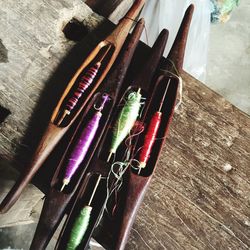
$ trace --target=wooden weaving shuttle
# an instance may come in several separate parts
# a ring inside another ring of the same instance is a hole
[[[126,87],[123,88],[123,96],[132,88],[141,88],[145,92],[149,90],[151,86],[151,80],[158,65],[162,56],[167,40],[168,36],[168,32],[165,30],[160,34],[153,47],[147,55],[146,62],[144,66],[140,67],[139,71],[136,77],[131,81],[129,78],[126,82]],[[97,151],[96,151],[88,169],[89,172],[101,174],[103,177],[107,177],[111,166],[111,164],[106,162],[106,158],[101,149],[107,149],[107,145],[106,141],[109,139],[108,126],[103,137],[101,145]],[[66,244],[65,240],[68,237],[74,218],[71,217],[76,215],[79,208],[79,203],[81,203],[85,196],[85,181],[84,181],[80,190],[71,209],[70,216],[68,216],[57,244],[59,250]],[[102,190],[102,195],[99,195],[99,201],[97,205],[100,210],[95,210],[95,214],[92,220],[88,230],[85,236],[81,246],[83,249],[88,243],[99,219],[104,202],[103,195],[105,198],[105,189]],[[116,106],[120,107],[118,106],[121,104],[121,100]],[[108,249],[112,249],[110,247],[110,242]],[[111,118],[110,125],[113,121]],[[114,234],[113,230],[111,234]],[[101,240],[100,243],[104,243]],[[132,64],[130,68],[132,68]]]
[[[129,169],[128,179],[126,189],[123,195],[125,198],[124,204],[117,216],[120,227],[117,234],[113,240],[116,241],[114,249],[119,250],[124,249],[129,236],[129,233],[135,219],[136,214],[145,194],[147,188],[151,180],[164,143],[166,138],[173,115],[175,103],[178,91],[179,79],[166,71],[169,71],[175,74],[179,74],[173,69],[173,65],[169,66],[169,61],[174,64],[179,73],[182,69],[186,44],[189,29],[192,17],[194,6],[190,5],[186,11],[184,17],[177,35],[168,57],[162,63],[161,69],[166,72],[160,75],[157,80],[159,88],[155,93],[159,93],[153,99],[157,99],[167,86],[168,81],[170,80],[170,84],[168,87],[168,91],[162,107],[164,111],[161,123],[158,131],[157,138],[162,138],[162,140],[156,140],[148,163],[145,169],[144,168],[138,176],[138,170]],[[148,122],[157,108],[157,104],[153,103],[147,115]]]
[[[94,143],[92,153],[88,157],[87,161],[84,161],[84,165],[77,174],[77,177],[74,181],[73,188],[67,189],[63,192],[60,192],[61,179],[60,177],[61,173],[65,167],[63,163],[68,151],[76,138],[77,133],[89,110],[92,107],[95,100],[99,94],[96,95],[86,109],[77,128],[59,165],[53,177],[50,185],[50,189],[45,199],[42,211],[36,231],[30,249],[45,249],[48,243],[60,222],[66,211],[66,209],[83,178],[89,161],[90,161],[92,155],[97,147],[102,134],[107,124],[107,122],[111,114],[119,92],[129,66],[131,60],[138,43],[144,27],[144,21],[142,18],[136,25],[131,35],[125,43],[120,54],[110,72],[105,79],[102,85],[98,90],[98,93],[104,93],[108,94],[112,101],[108,107],[106,114],[101,127],[98,133],[98,137]],[[84,184],[80,185],[84,187]]]
[[[116,59],[127,36],[130,29],[134,23],[134,19],[136,18],[144,4],[144,0],[136,0],[125,16],[120,21],[118,25],[115,29],[105,40],[101,41],[85,60],[70,81],[67,87],[53,113],[50,121],[37,149],[25,171],[20,177],[0,205],[0,213],[4,213],[7,212],[20,196],[23,190],[31,180],[55,146],[70,127],[81,111],[85,108],[87,103],[93,95],[93,94],[105,77]],[[89,70],[97,64],[101,62],[97,61],[99,60],[103,61],[95,78],[93,81],[93,86],[89,88],[79,102],[73,104],[77,107],[67,116],[65,121],[63,120],[58,123],[61,117],[58,117],[62,112],[67,101],[71,100],[70,95],[76,94],[76,87],[77,80],[80,84],[79,78]]]
[[[141,176],[137,174],[137,172],[132,170],[128,171],[128,177],[124,188],[125,190],[122,194],[125,199],[122,203],[113,221],[105,223],[98,227],[94,236],[95,239],[107,249],[124,249],[132,225],[137,211],[143,198],[147,187],[152,177],[159,154],[165,140],[159,140],[158,144],[155,147],[154,157],[151,158],[150,166],[146,172],[141,172]],[[173,58],[172,56],[168,57],[176,66],[178,72],[182,69],[186,40],[191,19],[192,18],[193,6],[191,6],[187,10],[178,34],[171,51],[170,55],[176,54],[177,56]],[[165,136],[167,133],[170,122],[173,115],[174,104],[176,98],[179,80],[177,78],[173,77],[171,81],[169,92],[163,106],[165,113],[165,118],[162,123],[160,130],[160,133]],[[103,160],[97,155],[92,161],[90,168],[93,172],[97,172],[106,175],[109,170],[107,162]],[[164,73],[158,77],[156,86],[164,87],[169,78],[169,74]],[[63,242],[64,236],[67,231],[67,222],[65,222],[63,233],[62,233],[59,240],[59,246],[63,246]],[[162,69],[168,71],[173,70],[172,64],[170,68],[167,60],[164,60]],[[93,233],[97,220],[92,224],[92,228],[87,236],[87,241],[85,238],[85,243],[88,242],[92,233]],[[80,198],[84,197],[84,191],[80,192],[80,197],[77,198],[74,207],[70,210],[73,211]],[[102,207],[99,201],[99,209],[103,208]],[[142,51],[146,52],[145,45]],[[69,218],[75,215],[71,212],[71,216]],[[99,218],[96,214],[94,218]]]
[[[131,168],[128,169],[128,175],[126,185],[123,190],[124,190],[121,194],[125,200],[121,201],[122,206],[117,213],[116,217],[117,217],[116,223],[119,223],[118,235],[114,238],[114,243],[115,245],[113,249],[119,250],[124,249],[129,236],[129,233],[134,222],[137,211],[139,209],[147,188],[152,178],[159,156],[162,147],[164,142],[164,139],[160,140],[157,140],[154,145],[150,160],[145,168],[141,170],[141,171],[139,176],[138,171]],[[164,115],[156,138],[165,138],[167,135],[169,125],[172,118],[174,106],[178,88],[178,79],[174,78],[170,84],[169,90],[163,107]],[[158,79],[158,91],[154,92],[156,93],[155,98],[159,97],[159,89],[164,90],[161,85],[165,84],[167,79],[163,77]],[[150,108],[145,123],[149,123],[148,116],[151,117],[151,106]]]
[[[183,65],[187,40],[190,26],[194,10],[194,6],[192,3],[187,9],[182,20],[181,24],[173,44],[167,58],[168,64],[166,61],[163,67],[165,71],[171,71],[176,74],[176,72],[174,71],[172,63],[174,64],[176,69],[181,72],[183,69]],[[170,64],[168,63],[171,62]]]
[[[64,249],[67,244],[72,227],[76,217],[79,213],[79,209],[83,206],[85,202],[91,194],[89,192],[87,188],[90,183],[91,178],[96,175],[102,175],[100,172],[97,171],[93,172],[88,172],[85,176],[78,193],[76,198],[68,215],[64,225],[60,233],[55,249],[60,250]],[[80,244],[79,249],[86,249],[88,245],[94,230],[96,224],[100,217],[100,211],[102,211],[104,207],[105,199],[106,198],[104,194],[106,187],[106,178],[102,177],[100,184],[100,190],[101,191],[97,192],[95,205],[94,203],[91,219],[88,228]],[[103,163],[101,161],[96,163],[101,165],[107,167],[108,163],[101,164]]]
[[[145,104],[143,108],[143,113],[147,108],[151,100],[151,94],[145,94],[150,92],[149,89],[155,88],[150,84],[155,74],[156,69],[158,66],[162,57],[168,37],[168,30],[162,30],[154,44],[151,51],[147,54],[144,65],[138,69],[138,64],[136,70],[135,77],[127,80],[129,83],[127,87],[124,91],[123,95],[120,102],[117,107],[120,107],[124,105],[122,104],[128,95],[128,93],[140,91],[142,93],[142,97],[146,99]],[[111,123],[111,127],[113,127],[115,123],[115,120],[120,110],[118,109],[116,113],[112,116],[115,118]],[[104,149],[102,155],[108,155],[107,160],[108,162],[111,158],[111,154],[105,151]],[[108,149],[110,142],[109,138],[104,148]],[[108,134],[112,136],[111,128]],[[131,68],[134,68],[133,65],[131,65]],[[119,150],[122,151],[124,150]]]

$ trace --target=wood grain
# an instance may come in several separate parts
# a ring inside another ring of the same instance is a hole
[[[249,167],[250,159],[249,149],[250,141],[250,121],[248,116],[236,108],[220,96],[189,75],[184,72],[183,77],[185,82],[183,103],[180,110],[175,114],[171,129],[170,135],[164,148],[154,177],[140,209],[126,249],[249,249],[250,245],[250,171]],[[233,168],[228,172],[224,171],[225,164],[230,164]]]
[[[63,88],[66,82],[81,63],[86,55],[96,42],[96,39],[92,36],[89,41],[79,46],[77,52],[72,51],[69,60],[69,64],[65,62],[61,68],[60,77],[54,78],[55,71],[62,62],[65,55],[74,48],[75,43],[69,41],[63,36],[62,29],[67,22],[73,17],[85,19],[89,29],[95,28],[101,23],[103,19],[92,12],[90,8],[79,0],[75,0],[70,3],[67,1],[60,1],[52,2],[45,0],[39,5],[33,4],[28,0],[18,4],[13,1],[8,1],[1,7],[0,14],[0,22],[1,20],[0,34],[1,42],[7,52],[8,57],[5,63],[1,63],[0,78],[0,100],[2,106],[10,110],[11,114],[7,118],[1,125],[0,142],[0,155],[4,156],[12,160],[16,150],[22,147],[24,151],[30,150],[32,153],[32,146],[39,132],[32,137],[34,141],[23,142],[22,140],[27,131],[30,124],[42,127],[47,121],[44,121],[44,117],[50,113],[57,99],[57,95]],[[53,95],[45,91],[49,88]],[[62,74],[63,70],[66,74]]]
[[[102,26],[102,30],[101,34],[105,36],[113,27],[106,29],[105,23],[103,23],[103,18],[92,12],[90,8],[79,0],[75,0],[71,2],[64,1],[56,2],[44,1],[40,4],[34,4],[28,0],[17,3],[14,1],[8,1],[0,8],[0,17],[1,25],[0,27],[1,49],[5,51],[8,58],[0,66],[0,104],[4,107],[8,109],[11,113],[0,126],[0,156],[10,161],[12,166],[15,166],[21,173],[26,166],[40,138],[42,132],[48,122],[46,117],[50,117],[53,109],[60,95],[76,69],[81,65],[83,58],[87,56],[90,50],[96,45],[98,41],[97,37],[100,33],[96,27]],[[76,44],[66,39],[62,32],[64,26],[73,16],[80,20],[84,20],[89,30],[95,29],[96,31],[76,45]],[[23,214],[22,218],[28,218],[37,202],[37,197],[40,193],[37,191],[36,197],[31,194],[29,203],[25,200],[26,196],[22,194],[21,201],[15,207],[14,205],[12,212],[18,214]],[[50,174],[45,172],[44,178],[37,178],[43,183],[50,178]],[[26,223],[31,220],[22,219],[24,220],[15,220],[17,224],[22,223]],[[0,200],[2,200],[8,190],[5,186],[5,192],[0,194]],[[22,205],[28,203],[30,207]],[[67,63],[64,59],[67,54]],[[3,162],[1,159],[0,163],[2,167]],[[4,176],[3,171],[1,171],[1,176]],[[7,167],[5,163],[2,169]],[[5,215],[11,217],[11,213]],[[14,220],[12,224],[16,224]]]
[[[110,14],[112,14],[119,4],[123,2],[123,0],[105,0],[105,4],[103,0],[86,0],[85,2],[97,13],[103,16],[108,17],[109,17]]]
[[[250,248],[250,163],[250,120],[248,116],[236,108],[223,98],[183,71],[184,87],[184,99],[180,110],[176,112],[171,128],[170,135],[164,148],[154,177],[139,212],[128,242],[127,249],[175,249],[225,249],[242,250]],[[12,112],[1,125],[0,144],[0,154],[11,160],[16,157],[15,148],[23,147],[26,159],[32,148],[22,144],[22,140],[28,127],[31,117],[44,89],[60,83],[48,80],[65,55],[75,45],[60,36],[56,27],[62,22],[61,15],[74,7],[73,3],[81,4],[81,11],[87,14],[89,22],[85,21],[93,30],[103,19],[89,10],[87,6],[79,1],[44,1],[40,4],[27,0],[21,3],[9,0],[0,8],[0,31],[2,43],[8,51],[8,62],[0,64],[0,104]],[[84,40],[81,51],[86,53],[96,39],[95,35]],[[78,51],[74,55],[77,61],[72,61],[72,73],[82,61],[77,56]],[[230,164],[233,169],[228,172],[224,171],[225,164]],[[25,161],[19,161],[18,169],[22,169]],[[38,124],[42,122],[42,117],[36,116]],[[21,209],[17,203],[15,209]]]

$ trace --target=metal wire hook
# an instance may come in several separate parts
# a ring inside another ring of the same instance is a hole
[[[95,105],[94,103],[94,108],[96,111],[100,111],[103,110],[104,106],[107,101],[111,100],[110,96],[106,93],[105,92],[102,96],[102,103],[101,101],[99,108],[96,103]]]

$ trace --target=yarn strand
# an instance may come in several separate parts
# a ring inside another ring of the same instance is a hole
[[[171,79],[172,78],[169,78],[165,91],[161,100],[161,102],[158,111],[155,112],[150,122],[144,139],[144,143],[141,151],[139,157],[139,169],[138,174],[140,174],[141,169],[146,167],[146,165],[150,157],[154,143],[156,139],[157,134],[159,129],[162,118],[162,110],[163,104],[166,98],[166,97],[169,87]]]
[[[102,102],[96,113],[94,115],[83,130],[77,142],[75,147],[70,155],[63,180],[63,184],[61,190],[59,191],[63,191],[64,187],[69,184],[70,181],[72,177],[75,173],[85,158],[86,155],[92,143],[98,129],[102,115],[101,111],[103,110],[106,103],[109,99],[108,95],[104,94],[102,97]]]
[[[91,217],[91,213],[93,209],[93,207],[91,205],[93,199],[95,195],[100,182],[102,176],[100,175],[99,175],[95,185],[90,199],[87,205],[82,208],[79,215],[76,219],[73,225],[70,235],[69,240],[67,244],[66,250],[75,250],[81,243],[86,232],[88,228]]]
[[[61,125],[61,124],[67,115],[70,115],[71,111],[73,110],[84,92],[88,89],[95,79],[98,73],[101,66],[103,60],[107,54],[111,47],[111,44],[106,50],[97,63],[94,64],[94,66],[90,67],[87,71],[81,78],[77,88],[67,102],[65,106],[65,108],[61,117],[57,123],[58,126]]]
[[[142,90],[139,88],[137,92],[131,92],[128,96],[127,102],[126,102],[119,115],[114,127],[113,132],[112,140],[111,144],[110,153],[107,159],[108,163],[112,155],[116,153],[117,149],[124,139],[126,138],[133,127],[139,114],[140,109],[141,105],[141,100],[142,96],[140,92]]]

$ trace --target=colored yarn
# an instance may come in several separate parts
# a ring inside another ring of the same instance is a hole
[[[158,132],[160,125],[162,117],[162,113],[161,111],[167,94],[171,79],[171,76],[168,80],[167,85],[164,92],[163,96],[162,96],[158,111],[154,113],[154,114],[149,124],[146,135],[145,134],[144,143],[142,149],[139,156],[139,162],[140,162],[139,166],[139,170],[138,174],[139,174],[141,169],[146,167],[146,165],[150,157],[154,143],[156,139],[156,136]]]
[[[158,132],[161,120],[162,114],[161,112],[156,112],[153,116],[150,122],[147,132],[145,136],[144,144],[141,151],[139,158],[140,166],[140,168],[145,168],[146,165],[150,157],[151,152],[156,138],[157,132]]]
[[[74,93],[73,95],[68,101],[66,105],[66,110],[69,112],[73,109],[82,95],[87,89],[91,84],[95,78],[101,65],[101,63],[99,62],[92,67],[82,76],[79,84],[77,89]]]
[[[140,89],[136,92],[131,92],[128,96],[128,97],[127,101],[125,105],[122,109],[119,115],[114,127],[112,139],[110,152],[110,156],[115,153],[117,149],[123,140],[126,138],[130,131],[133,127],[139,114],[140,109],[141,105],[141,98]]]
[[[133,152],[134,145],[132,143],[133,138],[139,136],[142,132],[143,134],[144,128],[144,123],[141,121],[137,120],[134,125],[129,135],[125,141],[125,144],[127,148],[125,152],[127,155],[126,159],[128,160],[132,157],[130,157]]]
[[[102,99],[102,103],[100,107],[97,111],[84,129],[79,138],[74,149],[73,150],[69,158],[63,181],[63,185],[61,191],[62,191],[65,185],[68,185],[72,177],[75,173],[84,159],[93,140],[96,134],[100,121],[102,115],[101,111],[102,111],[104,107],[106,102],[108,101],[109,97],[108,95],[103,95]]]
[[[76,219],[73,225],[70,235],[66,250],[75,250],[80,244],[88,228],[91,217],[91,213],[93,208],[91,205],[93,199],[97,190],[99,184],[102,177],[100,174],[99,174],[91,196],[89,201],[88,204],[82,208],[79,215]]]
[[[134,125],[132,129],[133,134],[137,134],[144,130],[144,123],[141,121],[137,120]]]
[[[66,116],[69,115],[76,105],[78,101],[81,97],[82,95],[88,88],[94,80],[98,72],[101,65],[101,62],[99,61],[92,67],[82,76],[79,84],[76,90],[73,95],[67,102],[64,109],[63,113],[57,122],[57,125],[61,125],[61,124]]]
[[[91,215],[91,212],[93,208],[90,206],[85,206],[81,211],[74,224],[71,232],[69,240],[67,244],[66,250],[75,250],[80,244],[87,230],[89,223]]]

